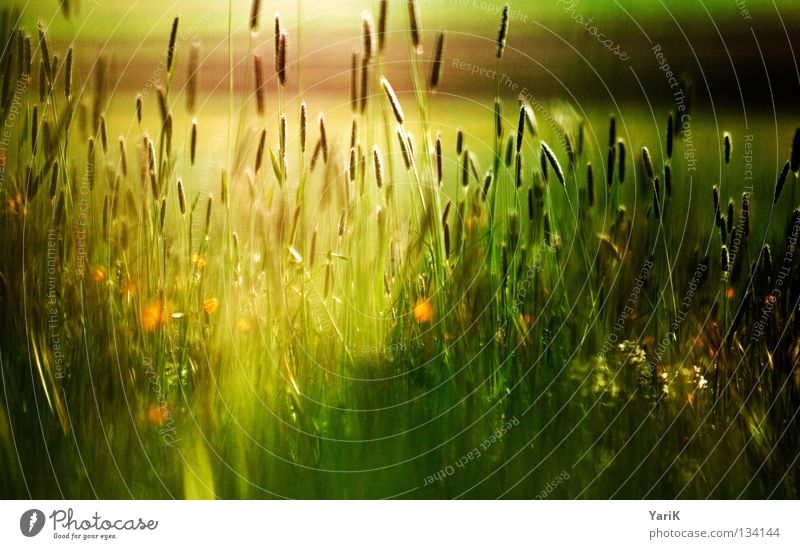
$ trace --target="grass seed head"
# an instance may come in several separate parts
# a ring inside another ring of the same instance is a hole
[[[65,96],[68,101],[71,100],[72,81],[73,75],[73,50],[71,46],[67,51],[66,56],[65,76],[64,85],[64,90]]]
[[[667,158],[670,159],[672,158],[674,134],[674,121],[672,112],[670,112],[668,116],[666,140]]]
[[[186,211],[186,206],[185,193],[183,184],[182,179],[178,178],[177,183],[177,192],[178,196],[179,208],[181,215],[185,215]]]
[[[260,136],[256,154],[255,167],[255,173],[258,174],[262,165],[264,156],[266,136],[266,130],[262,129]]]
[[[173,19],[168,46],[167,55],[166,65],[167,75],[171,74],[174,68],[175,52],[175,48],[179,19],[177,16]]]
[[[393,88],[389,82],[385,77],[381,77],[381,83],[387,97],[392,108],[393,112],[398,124],[403,124],[404,120],[404,113],[401,105],[397,97]]]
[[[189,115],[194,115],[195,111],[197,92],[198,69],[201,46],[201,41],[198,39],[194,39],[190,47],[189,62],[187,71],[186,88],[186,110]]]
[[[565,186],[565,180],[564,176],[563,171],[555,155],[550,147],[542,140],[541,145],[542,149],[556,176],[562,186]]]
[[[725,131],[723,135],[723,139],[724,155],[725,164],[730,164],[732,148],[731,136],[729,132]]]
[[[365,10],[362,14],[362,42],[363,58],[366,63],[370,62],[373,56],[374,44],[374,39],[373,20],[371,14]]]
[[[503,56],[506,44],[509,24],[509,6],[505,5],[503,10],[500,28],[499,29],[497,41],[497,49],[496,56],[498,60],[501,60]]]
[[[444,33],[440,32],[437,39],[433,61],[431,68],[431,72],[429,84],[430,88],[432,91],[436,90],[440,82],[443,66],[444,40]]]
[[[374,171],[376,180],[376,184],[379,189],[383,187],[383,169],[381,157],[379,149],[376,144],[373,149],[373,155]]]
[[[419,19],[415,0],[408,0],[407,4],[409,16],[409,28],[412,44],[417,54],[421,54],[423,51],[421,43],[421,38],[419,26]]]
[[[258,28],[259,18],[260,14],[261,0],[253,0],[251,7],[251,11],[249,23],[249,28],[251,32],[257,32]]]
[[[303,153],[306,151],[307,133],[307,107],[305,101],[301,102],[300,117],[300,148]]]
[[[774,203],[777,203],[780,196],[782,190],[786,182],[787,178],[790,168],[790,161],[787,161],[784,165],[779,175],[776,185],[774,199]]]
[[[441,186],[443,182],[443,165],[442,150],[441,135],[437,134],[435,145],[435,155],[436,167],[437,183]]]
[[[257,111],[258,115],[263,117],[265,112],[265,97],[264,88],[263,65],[263,60],[261,54],[254,54],[254,81]]]
[[[385,42],[386,25],[387,9],[387,0],[381,0],[379,10],[377,33],[378,51],[381,52],[384,50]]]
[[[648,178],[652,180],[655,175],[651,157],[649,151],[646,147],[642,147],[641,153],[642,157],[642,160],[645,172]]]

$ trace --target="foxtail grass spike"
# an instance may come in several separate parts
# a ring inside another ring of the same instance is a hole
[[[363,58],[365,63],[369,63],[372,59],[374,47],[374,39],[373,22],[372,17],[366,10],[362,15],[362,44]]]
[[[180,177],[177,181],[177,191],[179,204],[179,208],[181,215],[185,215],[186,211],[186,206],[185,193],[183,183]]]
[[[41,54],[46,73],[48,79],[52,80],[53,76],[49,46],[45,31],[44,22],[39,22],[37,26],[39,37]]]
[[[411,166],[411,158],[407,140],[404,138],[403,133],[398,126],[396,133],[401,150],[402,155],[404,163],[406,170],[410,170]]]
[[[525,105],[521,103],[520,108],[516,140],[516,153],[520,154],[522,147],[524,137],[525,121],[526,114],[525,109]]]
[[[800,171],[800,127],[798,127],[795,132],[791,152],[791,168],[796,176]]]
[[[501,138],[503,134],[502,115],[501,109],[502,109],[501,103],[499,99],[495,99],[494,105],[495,125],[496,133],[498,138]]]
[[[549,171],[547,167],[548,163],[547,162],[547,158],[544,149],[540,149],[540,168],[542,176],[542,180],[547,183],[549,179]]]
[[[624,183],[626,171],[626,148],[624,142],[620,139],[617,144],[618,166],[618,176],[620,184]]]
[[[326,133],[323,114],[320,114],[319,119],[320,145],[324,163],[328,164],[327,163],[328,157],[328,150]]]
[[[195,111],[197,94],[197,89],[198,69],[200,53],[201,43],[200,39],[194,39],[190,47],[189,62],[187,71],[186,90],[186,110],[189,115],[194,115]]]
[[[408,0],[407,4],[409,17],[409,28],[412,44],[417,54],[421,54],[423,51],[421,43],[421,38],[419,26],[419,18],[417,12],[416,4],[415,0]]]
[[[788,160],[783,167],[779,175],[776,185],[775,193],[774,198],[774,203],[777,203],[783,188],[786,182],[787,178],[790,168],[790,163]]]
[[[368,97],[369,77],[369,64],[367,58],[363,56],[361,66],[361,71],[359,105],[359,109],[362,116],[366,111],[367,101]]]
[[[674,123],[673,114],[670,112],[668,116],[667,127],[666,142],[667,158],[670,159],[672,158],[673,149],[674,133]]]
[[[191,135],[190,146],[190,161],[192,166],[195,166],[196,157],[197,143],[198,133],[197,120],[193,118],[192,123]]]
[[[432,91],[436,90],[439,84],[441,77],[443,65],[444,39],[444,33],[440,32],[437,38],[433,62],[432,65],[429,86]]]
[[[642,157],[642,160],[645,172],[648,178],[651,180],[653,179],[655,175],[654,171],[651,157],[649,151],[646,147],[642,147],[641,153]]]
[[[505,163],[506,167],[510,167],[515,155],[515,151],[514,138],[512,135],[509,135],[506,142],[505,155]]]
[[[307,137],[307,106],[304,100],[301,104],[300,115],[300,144],[301,152],[305,153],[306,149]]]
[[[726,131],[723,136],[723,140],[724,156],[725,164],[730,164],[731,154],[732,150],[731,135]]]
[[[107,133],[106,128],[105,115],[103,114],[100,118],[100,127],[101,143],[104,153],[107,153]]]
[[[350,87],[351,97],[351,110],[355,113],[358,107],[359,102],[358,73],[358,53],[354,50],[351,55]]]
[[[170,36],[167,53],[166,69],[168,74],[172,73],[174,67],[175,51],[175,44],[176,42],[179,19],[176,15],[173,21],[171,29]]]
[[[142,98],[140,94],[137,94],[136,99],[136,113],[138,124],[141,125],[142,121]]]
[[[378,24],[377,29],[377,33],[378,51],[381,52],[384,50],[385,42],[386,27],[387,7],[387,0],[381,0],[379,10]]]
[[[613,115],[610,117],[609,130],[609,147],[614,147],[617,141],[616,136],[616,121]]]
[[[441,135],[437,134],[435,146],[436,173],[437,175],[437,183],[441,186],[443,182],[443,169],[442,150]]]
[[[485,202],[490,188],[493,180],[492,172],[490,170],[485,173],[482,194],[482,198]]]
[[[58,189],[58,170],[59,166],[58,161],[55,161],[52,168],[48,195],[51,200],[55,197]]]
[[[356,155],[356,151],[353,147],[350,150],[350,155],[349,159],[348,170],[349,180],[351,184],[355,182],[356,176],[356,168],[357,162]]]
[[[402,125],[404,121],[404,113],[393,88],[386,78],[382,77],[381,79],[381,83],[383,87],[398,124]]]
[[[664,165],[664,181],[666,196],[671,198],[672,194],[672,171],[670,163],[666,162]]]
[[[285,33],[280,33],[278,40],[278,48],[276,52],[276,70],[281,86],[285,86],[286,82],[286,58],[287,52],[286,37]]]
[[[587,163],[587,200],[589,207],[593,207],[595,202],[594,181],[593,171],[591,163]]]
[[[383,169],[382,162],[379,149],[376,144],[373,149],[373,157],[374,169],[377,187],[380,189],[383,187]]]
[[[461,181],[462,187],[467,187],[469,182],[469,170],[470,172],[469,164],[469,152],[465,151],[463,157],[461,169]]]
[[[464,140],[463,135],[463,131],[459,128],[457,131],[456,145],[456,149],[457,155],[461,155],[463,150],[463,144]]]
[[[509,24],[509,6],[505,5],[503,10],[500,28],[498,33],[497,44],[497,49],[496,56],[498,60],[501,60],[503,56],[506,44]]]
[[[251,32],[257,32],[259,20],[261,0],[253,0],[251,8],[251,11],[249,23],[249,28]]]
[[[163,236],[165,226],[166,214],[166,197],[162,197],[161,201],[160,210],[160,216],[159,231]]]
[[[125,141],[123,136],[119,136],[120,161],[121,169],[123,177],[127,177],[127,155]]]
[[[266,130],[262,129],[260,136],[256,154],[255,167],[255,173],[258,174],[262,165],[264,156],[266,136]]]
[[[550,147],[542,140],[541,145],[542,149],[548,160],[557,178],[563,187],[565,185],[565,180],[564,176],[563,171],[555,155]]]
[[[264,63],[261,55],[257,53],[253,55],[253,70],[255,78],[256,106],[256,111],[259,116],[264,116]]]
[[[67,51],[66,55],[64,89],[65,96],[68,101],[71,100],[72,94],[73,65],[73,50],[71,46]]]

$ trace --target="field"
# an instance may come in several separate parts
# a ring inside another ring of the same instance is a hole
[[[797,45],[781,25],[800,15],[794,4],[750,1],[751,24],[732,1],[715,15],[721,42],[709,39],[699,2],[678,2],[670,13],[631,0],[614,9],[600,1],[511,4],[466,1],[377,2],[202,3],[176,2],[168,7],[85,0],[82,5],[6,8],[0,13],[0,382],[0,494],[5,498],[797,498],[800,484],[800,317],[800,216]],[[581,22],[592,16],[612,44],[600,44]]]

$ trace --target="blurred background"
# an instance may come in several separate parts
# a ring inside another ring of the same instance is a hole
[[[800,3],[793,0],[545,0],[512,0],[508,48],[501,71],[541,97],[570,95],[578,101],[641,100],[645,93],[654,101],[667,99],[670,94],[651,48],[660,44],[674,74],[693,79],[698,101],[764,110],[798,108],[798,65],[795,57],[800,47],[800,36],[791,29],[800,14]],[[55,41],[75,41],[92,47],[80,48],[83,63],[93,63],[87,52],[104,54],[112,64],[115,85],[134,88],[144,86],[157,61],[163,56],[173,16],[181,15],[180,37],[186,42],[196,37],[203,40],[204,88],[210,92],[221,87],[227,71],[228,2],[224,0],[135,1],[122,3],[93,0],[71,1],[69,20],[64,18],[60,1],[47,0],[26,4],[23,17],[28,23],[45,20]],[[350,52],[359,46],[362,11],[376,11],[378,2],[367,0],[283,0],[262,2],[261,35],[253,41],[271,54],[271,16],[278,11],[290,38],[290,62],[302,61],[302,85],[316,93],[333,93],[349,85]],[[433,56],[433,42],[439,29],[447,31],[447,67],[441,93],[458,95],[466,88],[472,97],[495,92],[490,78],[477,79],[451,66],[455,58],[494,68],[494,42],[504,2],[491,0],[419,0],[426,60]],[[392,0],[388,19],[387,60],[406,59],[404,1]],[[235,60],[241,60],[248,49],[250,1],[234,0],[232,23]],[[290,74],[296,89],[298,75]]]

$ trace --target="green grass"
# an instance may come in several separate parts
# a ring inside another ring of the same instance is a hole
[[[256,115],[250,58],[236,49],[234,63],[243,67],[232,96],[226,75],[214,94],[202,86],[198,101],[199,149],[196,165],[189,163],[191,116],[184,112],[183,81],[188,45],[177,53],[176,79],[165,87],[173,125],[170,150],[154,90],[145,95],[142,125],[134,114],[136,91],[124,86],[100,97],[84,71],[92,54],[78,45],[75,94],[65,99],[62,71],[40,102],[38,68],[42,53],[35,49],[33,78],[14,112],[12,95],[3,103],[0,121],[12,129],[6,150],[0,222],[0,359],[0,474],[4,497],[69,498],[230,498],[535,497],[554,479],[569,474],[552,498],[797,497],[798,324],[793,315],[800,297],[800,273],[784,236],[797,198],[792,173],[777,206],[771,207],[777,173],[789,151],[796,121],[754,116],[747,131],[735,113],[692,112],[692,146],[676,136],[671,197],[662,189],[667,105],[626,105],[616,114],[618,135],[627,145],[626,182],[605,186],[610,106],[592,103],[585,113],[554,98],[545,102],[556,123],[551,125],[536,108],[537,135],[524,135],[522,185],[515,189],[515,164],[505,164],[505,140],[517,131],[517,98],[501,88],[503,132],[495,145],[493,100],[465,90],[460,98],[426,91],[427,63],[408,48],[406,62],[371,65],[368,109],[358,117],[355,178],[349,178],[351,116],[348,90],[332,84],[299,97],[269,81],[267,115]],[[755,135],[750,227],[727,280],[721,275],[721,238],[715,225],[710,187],[720,184],[723,208],[733,198],[739,228],[746,132]],[[416,70],[410,84],[398,89],[414,151],[414,168],[406,171],[396,137],[394,117],[378,80],[401,81]],[[649,148],[661,186],[660,218],[653,211],[653,182],[643,175],[639,152]],[[550,145],[565,173],[565,186],[541,173],[541,141]],[[477,170],[465,189],[454,138],[459,127]],[[325,112],[328,160],[319,155],[312,170],[318,114]],[[576,146],[581,121],[586,139],[572,169],[560,135],[566,131]],[[298,118],[302,99],[309,105],[308,147],[300,155]],[[437,187],[432,143],[442,134],[445,184]],[[16,48],[0,57],[7,83],[19,80]],[[278,113],[288,116],[285,169],[280,166]],[[373,145],[381,151],[387,183],[378,189],[372,163]],[[721,161],[722,130],[732,134],[735,152],[730,166]],[[144,135],[153,140],[158,167],[148,176]],[[260,129],[268,131],[264,161],[256,174],[255,159]],[[106,117],[108,152],[95,125],[94,103]],[[588,206],[586,165],[594,166],[596,204]],[[187,188],[187,211],[182,215],[177,195],[178,177]],[[691,173],[682,155],[695,147],[698,169]],[[30,124],[36,107],[39,143],[33,150]],[[448,205],[449,258],[445,252],[443,212]],[[127,147],[127,171],[123,173],[117,136]],[[87,171],[90,136],[95,142],[93,168]],[[772,270],[763,259],[763,243],[771,245]],[[772,309],[762,331],[756,329],[768,303]],[[493,175],[487,198],[483,198],[484,174]],[[785,151],[776,163],[761,151]],[[223,169],[228,175],[225,202],[220,184]],[[390,25],[404,27],[399,7]],[[262,51],[271,78],[271,48]],[[7,23],[2,36],[18,32]]]

